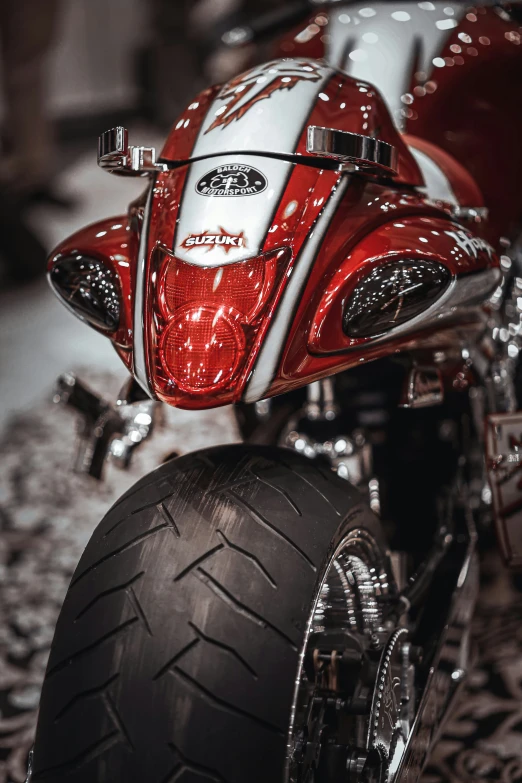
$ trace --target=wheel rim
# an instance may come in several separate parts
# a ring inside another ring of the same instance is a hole
[[[310,783],[298,771],[295,756],[304,727],[301,705],[310,699],[311,684],[304,674],[304,661],[310,650],[310,639],[315,634],[346,631],[358,636],[370,638],[382,625],[382,603],[394,588],[388,561],[373,535],[363,527],[350,530],[331,554],[321,582],[314,597],[299,662],[295,685],[288,736],[285,780],[289,783]]]

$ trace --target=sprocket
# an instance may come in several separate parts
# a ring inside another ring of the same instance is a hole
[[[408,630],[400,627],[392,632],[384,645],[379,664],[371,709],[367,741],[367,747],[369,751],[377,751],[387,768],[386,781],[391,781],[395,770],[394,758],[400,758],[407,738],[404,734],[404,728],[401,718],[404,697],[409,695],[404,690],[409,686],[404,680],[404,647],[408,637]]]

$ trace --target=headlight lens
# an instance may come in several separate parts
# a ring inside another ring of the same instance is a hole
[[[426,259],[399,259],[382,264],[372,270],[369,275],[359,282],[350,295],[344,307],[343,320],[343,332],[351,338],[375,337],[413,318],[425,310],[444,292],[451,280],[451,275],[448,269],[437,262]]]
[[[119,283],[115,274],[104,264],[99,260],[78,254],[58,259],[54,264],[50,272],[50,281],[53,288],[60,298],[80,317],[101,330],[112,332],[117,330],[120,320],[120,298]]]

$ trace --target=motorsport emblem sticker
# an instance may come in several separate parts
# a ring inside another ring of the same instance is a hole
[[[203,176],[196,185],[196,192],[201,195],[212,197],[234,197],[255,195],[264,191],[268,186],[267,178],[258,170],[248,165],[231,163],[216,167]]]

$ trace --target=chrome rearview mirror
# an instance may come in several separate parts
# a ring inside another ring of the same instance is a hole
[[[357,167],[387,174],[397,174],[397,151],[392,145],[372,137],[362,135],[319,126],[309,126],[307,133],[307,152],[312,154],[337,160],[342,164],[352,164]]]
[[[98,143],[98,165],[111,173],[130,176],[146,176],[155,172],[167,170],[167,165],[156,162],[156,148],[139,146],[128,146],[128,130],[120,125],[100,135]]]

